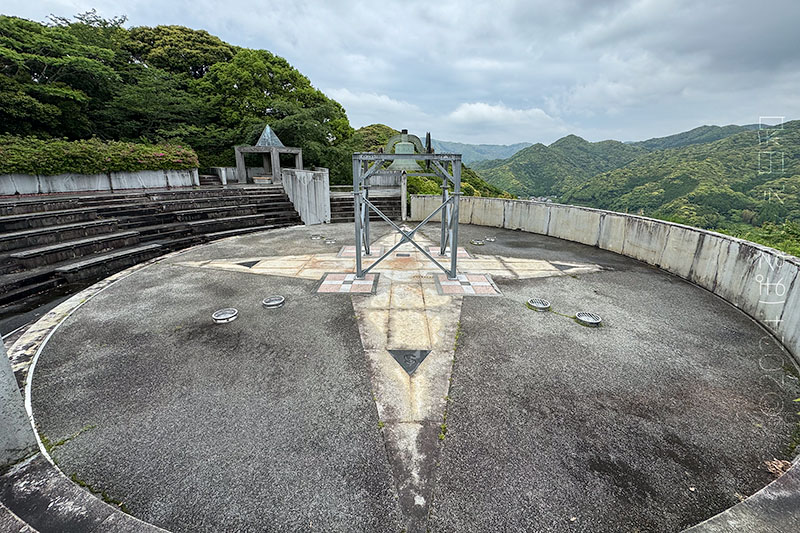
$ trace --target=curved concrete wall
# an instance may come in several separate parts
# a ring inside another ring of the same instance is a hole
[[[725,235],[687,226],[643,217],[589,208],[531,201],[473,197],[461,197],[459,205],[459,222],[527,231],[597,247],[631,257],[658,267],[695,283],[722,297],[755,319],[780,339],[796,360],[800,361],[800,283],[797,279],[800,268],[800,259],[764,246]],[[422,220],[441,203],[439,196],[411,195],[411,220]]]
[[[110,191],[130,189],[161,188],[195,186],[199,186],[199,178],[197,169],[185,170],[164,170],[102,173],[98,174],[62,174],[49,176],[17,174],[0,176],[0,196],[97,191]]]

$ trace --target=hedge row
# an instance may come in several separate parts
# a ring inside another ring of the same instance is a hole
[[[94,138],[86,140],[70,141],[63,139],[46,139],[0,135],[0,174],[26,174],[51,175],[71,173],[82,174],[93,174],[120,171],[193,169],[199,167],[197,155],[189,146],[167,144],[141,144],[111,141],[104,141]]]

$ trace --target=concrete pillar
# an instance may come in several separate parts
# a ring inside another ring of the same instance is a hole
[[[272,168],[271,157],[266,153],[262,153],[263,166],[265,171],[265,175],[272,175]]]
[[[272,148],[270,152],[271,157],[272,183],[275,184],[279,184],[282,182],[280,162],[279,153],[277,148]]]
[[[303,166],[302,151],[301,151],[296,154],[295,155],[295,168],[299,170],[303,170]]]
[[[23,399],[18,387],[4,345],[0,351],[0,470],[21,460],[38,449],[36,438],[24,407]]]
[[[236,167],[237,179],[239,183],[247,183],[247,176],[244,155],[239,149],[235,149]]]

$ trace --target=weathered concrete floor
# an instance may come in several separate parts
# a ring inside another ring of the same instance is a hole
[[[313,294],[314,282],[184,266],[187,261],[330,253],[353,241],[351,224],[249,235],[193,250],[146,269],[106,290],[64,323],[44,352],[34,379],[34,410],[42,432],[54,441],[94,426],[55,450],[61,467],[124,502],[134,515],[175,530],[400,530],[410,523],[401,519],[393,473],[405,475],[392,458],[415,444],[404,426],[419,423],[428,437],[438,433],[437,413],[445,408],[440,392],[432,392],[430,417],[407,418],[376,386],[376,378],[393,367],[378,359],[383,348],[368,345],[386,332],[386,346],[405,343],[399,328],[366,327],[368,315],[392,314],[391,293],[412,304],[414,290],[389,284],[387,306],[372,298]],[[528,234],[462,225],[463,242],[492,233],[499,239],[471,252],[521,258],[556,271],[557,278],[505,281],[498,271],[494,277],[505,296],[498,298],[465,297],[444,442],[435,445],[442,454],[430,525],[432,531],[558,530],[573,531],[616,531],[627,526],[668,531],[694,523],[737,501],[734,491],[749,494],[770,480],[760,463],[779,452],[790,429],[784,418],[765,416],[757,402],[772,386],[758,366],[759,359],[783,356],[750,320],[709,294],[675,278],[607,252]],[[550,297],[556,310],[571,314],[587,304],[606,319],[606,328],[588,330],[557,314],[535,314],[523,305],[530,296]],[[229,325],[211,326],[207,318],[215,308],[236,305],[242,317]],[[260,299],[272,292],[287,295],[287,307],[274,314],[260,308]],[[445,326],[426,306],[424,317],[433,353],[417,372],[437,362],[430,321]],[[566,275],[579,265],[599,265],[614,272]],[[334,247],[307,237],[319,230],[338,239]],[[797,384],[789,379],[781,397],[790,400]],[[441,368],[453,354],[442,346]],[[681,311],[670,320],[660,314],[666,310]],[[361,318],[360,340],[353,305]],[[388,424],[378,432],[378,415]],[[435,469],[425,470],[427,485]]]
[[[62,470],[122,502],[137,517],[174,531],[352,530],[381,532],[401,529],[397,500],[366,372],[350,298],[329,300],[322,305],[312,291],[314,282],[187,268],[163,263],[152,266],[108,288],[66,320],[47,347],[36,368],[32,397],[39,430],[53,442],[84,431],[52,453]],[[237,306],[242,316],[228,325],[213,325],[209,319],[214,309]],[[272,293],[283,294],[289,303],[275,313],[262,308],[260,300]]]
[[[763,462],[782,455],[796,420],[797,379],[780,369],[780,362],[790,363],[772,340],[746,316],[709,293],[666,273],[637,264],[628,264],[611,272],[519,282],[498,280],[504,299],[464,299],[447,421],[447,437],[442,452],[430,526],[432,531],[609,531],[679,531],[739,502],[773,479]],[[550,299],[554,311],[568,315],[583,310],[600,314],[606,326],[589,329],[562,315],[525,310],[524,301],[535,296]],[[535,246],[552,246],[550,239],[504,234],[506,247],[527,241],[535,247],[515,250],[521,256],[552,257],[553,252]],[[780,411],[761,410],[766,393],[781,397]]]

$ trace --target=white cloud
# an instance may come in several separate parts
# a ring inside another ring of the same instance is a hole
[[[550,116],[540,108],[517,109],[511,108],[501,103],[497,104],[492,104],[481,102],[461,103],[440,121],[441,129],[454,135],[477,142],[487,138],[487,133],[491,132],[492,142],[505,143],[512,143],[532,138],[534,131],[538,139],[544,139],[553,140],[559,136],[568,133],[568,128],[559,120]]]
[[[96,7],[102,16],[128,15],[131,25],[180,24],[209,31],[235,45],[267,49],[282,56],[343,105],[355,127],[376,122],[417,131],[431,131],[435,137],[455,141],[495,143],[553,141],[553,135],[575,132],[596,141],[609,134],[624,140],[635,140],[706,123],[749,123],[764,113],[800,118],[800,104],[795,89],[800,68],[800,34],[794,26],[800,18],[800,1],[772,0],[768,8],[751,0],[626,0],[553,2],[549,0],[481,0],[466,5],[460,0],[406,0],[378,5],[364,0],[333,2],[326,0],[257,3],[235,0],[221,4],[214,0],[4,0],[3,13],[42,21],[49,13],[67,16]]]
[[[324,89],[325,94],[342,104],[347,111],[351,123],[355,128],[375,123],[383,123],[398,128],[409,127],[406,125],[411,121],[416,123],[428,121],[429,117],[417,105],[394,99],[384,94],[365,92],[354,92],[346,88]]]

